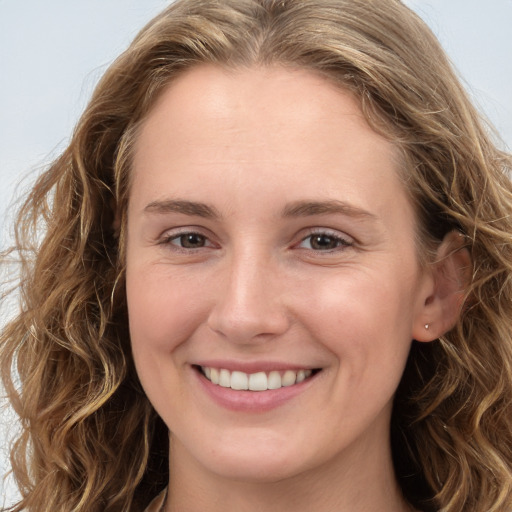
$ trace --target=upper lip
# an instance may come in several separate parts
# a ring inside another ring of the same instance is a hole
[[[274,361],[241,361],[219,360],[204,360],[193,363],[193,366],[210,367],[210,368],[225,369],[231,371],[238,371],[250,374],[260,372],[283,371],[290,370],[294,371],[303,370],[310,370],[317,369],[320,367],[307,364],[304,365],[286,362]]]

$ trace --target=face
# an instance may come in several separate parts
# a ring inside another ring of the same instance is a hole
[[[277,480],[332,465],[341,467],[347,461],[362,471],[389,454],[388,440],[391,405],[431,283],[418,264],[414,213],[397,173],[399,162],[394,146],[369,128],[354,97],[308,71],[260,68],[231,72],[203,65],[185,73],[164,92],[143,125],[136,143],[128,215],[127,267],[126,278],[131,339],[137,370],[147,395],[173,434],[172,460],[227,478]]]

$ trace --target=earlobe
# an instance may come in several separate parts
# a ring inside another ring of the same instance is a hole
[[[431,265],[431,289],[426,296],[420,313],[415,320],[413,336],[417,341],[428,342],[436,339],[443,335],[455,326],[463,306],[467,290],[470,283],[472,270],[471,259],[469,252],[465,246],[465,238],[457,231],[452,231],[446,235],[437,252],[436,259]]]

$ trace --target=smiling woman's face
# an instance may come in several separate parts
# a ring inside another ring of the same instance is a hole
[[[164,92],[142,127],[135,149],[132,189],[129,205],[126,278],[131,340],[138,374],[149,399],[173,433],[173,463],[188,464],[219,477],[275,480],[326,467],[349,465],[356,473],[389,465],[389,425],[393,395],[401,377],[412,339],[424,328],[424,306],[432,292],[432,279],[420,269],[415,242],[415,216],[397,172],[399,163],[395,148],[368,126],[355,99],[308,71],[260,68],[231,72],[203,65],[182,75]]]

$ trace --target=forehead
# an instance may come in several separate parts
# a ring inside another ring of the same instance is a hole
[[[244,200],[244,194],[261,194],[262,198],[278,193],[280,198],[292,201],[300,198],[291,196],[316,194],[322,198],[355,202],[367,210],[371,203],[389,201],[389,196],[403,191],[398,176],[399,160],[397,148],[368,125],[355,96],[308,70],[280,68],[254,68],[232,71],[213,66],[202,65],[185,72],[164,90],[141,127],[135,146],[132,196],[155,200],[171,191],[203,200],[205,196],[216,194],[230,183],[232,192]],[[255,184],[255,180],[273,184],[272,189]],[[377,185],[381,193],[369,193]],[[339,197],[341,189],[344,197]]]
[[[174,119],[184,128],[192,129],[197,128],[204,129],[208,122],[221,123],[238,122],[238,129],[243,127],[240,121],[244,120],[246,128],[256,123],[262,127],[268,123],[281,123],[298,125],[313,121],[318,122],[319,127],[323,124],[332,122],[335,118],[352,116],[359,121],[359,127],[376,135],[363,116],[358,98],[351,92],[323,76],[310,70],[277,66],[230,69],[208,64],[202,64],[186,71],[173,80],[162,92],[143,123],[143,127],[161,121],[164,117],[169,124]]]

